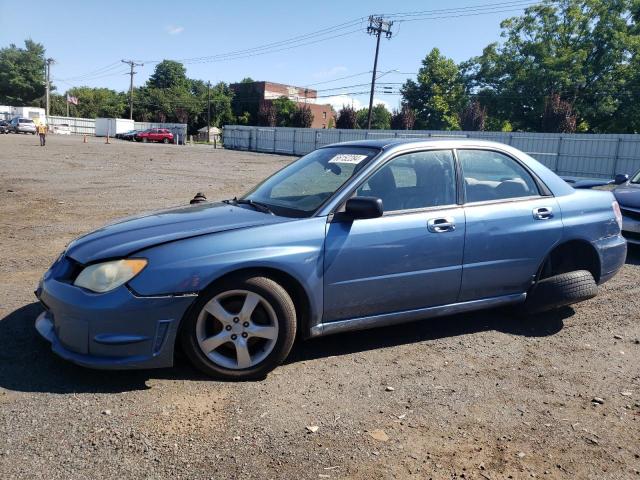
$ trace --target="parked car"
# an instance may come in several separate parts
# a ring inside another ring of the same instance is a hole
[[[71,135],[71,127],[67,124],[59,124],[57,125],[52,125],[51,127],[51,131],[53,134],[64,135]]]
[[[130,131],[116,135],[116,137],[121,139],[130,141],[135,140],[135,134],[143,132],[140,130],[130,130]]]
[[[81,365],[99,368],[146,368],[171,366],[178,343],[196,367],[214,377],[237,379],[259,378],[285,360],[296,338],[314,337],[502,306],[513,306],[528,312],[539,312],[589,299],[597,294],[597,286],[611,279],[626,261],[626,243],[620,232],[622,220],[617,202],[610,191],[574,189],[531,157],[507,145],[477,140],[439,139],[413,141],[396,139],[352,142],[322,147],[285,167],[240,198],[204,203],[128,218],[73,240],[43,277],[35,293],[46,310],[36,319],[36,328],[59,356]]]
[[[36,126],[33,120],[25,118],[20,117],[16,117],[11,120],[10,125],[10,130],[14,133],[30,133],[34,135],[36,134]]]
[[[630,177],[626,174],[616,175],[614,182],[617,186],[614,188],[613,192],[620,206],[623,220],[622,229],[622,233],[626,239],[630,244],[640,245],[640,170]]]
[[[166,144],[173,142],[173,135],[168,129],[160,128],[152,128],[135,134],[135,140],[140,141],[144,143],[151,142],[161,142]]]
[[[0,134],[8,134],[10,129],[10,123],[7,121],[2,120],[1,122],[0,120]]]
[[[630,177],[628,174],[617,174],[613,180],[600,179],[594,178],[568,177],[562,177],[564,180],[575,188],[591,188],[604,187],[610,185],[616,185],[613,190],[614,195],[620,207],[623,221],[622,224],[622,234],[630,244],[640,245],[640,170]]]

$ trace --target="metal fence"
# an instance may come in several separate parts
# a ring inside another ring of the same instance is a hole
[[[223,140],[225,148],[284,154],[303,155],[323,145],[352,140],[394,138],[478,138],[507,144],[527,153],[560,175],[601,178],[611,178],[618,173],[632,173],[640,169],[640,135],[628,134],[553,134],[510,132],[423,131],[389,130],[302,129],[279,127],[254,127],[230,125],[223,128]]]
[[[95,119],[80,118],[74,117],[49,116],[46,124],[50,126],[59,125],[68,125],[72,134],[89,135],[95,135]],[[134,122],[134,129],[139,130],[143,130],[151,128],[166,128],[170,130],[175,134],[179,132],[186,137],[187,128],[187,124],[175,123],[139,122]]]
[[[72,134],[89,135],[95,135],[95,119],[90,119],[73,117],[51,116],[47,116],[47,124],[49,127],[57,125],[68,125]]]

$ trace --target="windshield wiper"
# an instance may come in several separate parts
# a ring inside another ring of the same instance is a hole
[[[239,199],[235,197],[231,200],[223,200],[224,203],[237,205],[241,204],[248,205],[261,212],[266,213],[273,215],[274,214],[270,207],[266,204],[249,199]]]

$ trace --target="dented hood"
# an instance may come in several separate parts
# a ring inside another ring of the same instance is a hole
[[[263,213],[244,206],[235,206],[222,203],[203,203],[190,206],[148,213],[123,219],[75,239],[67,248],[66,255],[83,264],[90,263],[101,260],[128,256],[135,252],[155,245],[201,235],[242,228],[288,221],[293,219]]]

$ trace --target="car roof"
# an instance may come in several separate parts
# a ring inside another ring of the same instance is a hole
[[[458,148],[467,146],[506,147],[505,143],[494,142],[485,140],[461,137],[453,135],[451,136],[444,136],[425,138],[394,138],[372,139],[342,142],[328,145],[322,148],[337,146],[366,147],[371,148],[386,149],[393,147],[406,145],[430,148],[440,146],[446,148]]]

